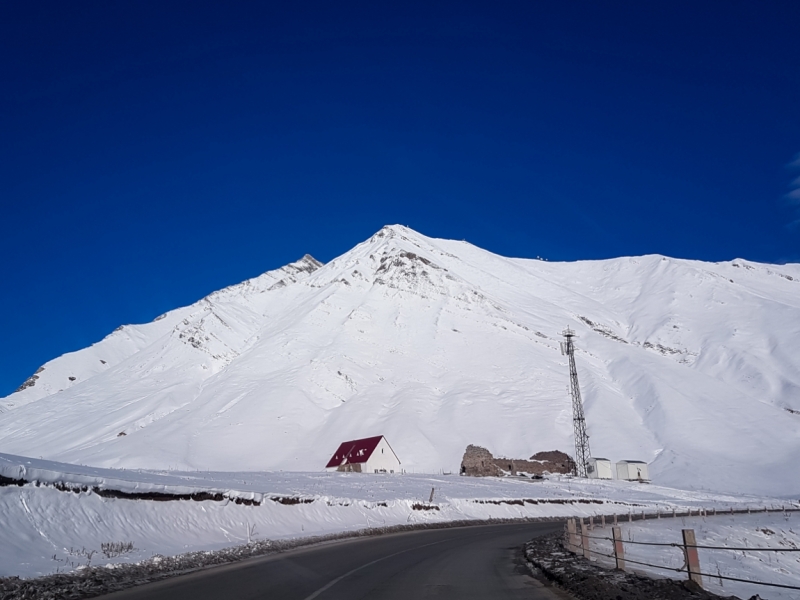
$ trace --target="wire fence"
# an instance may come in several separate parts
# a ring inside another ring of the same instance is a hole
[[[618,568],[624,569],[627,563],[678,573],[683,573],[702,587],[702,578],[731,581],[791,590],[800,590],[800,586],[774,582],[760,581],[725,575],[702,572],[699,564],[698,550],[745,552],[795,553],[800,551],[799,547],[755,547],[751,546],[739,547],[696,544],[694,530],[690,529],[683,529],[684,543],[666,542],[646,542],[622,539],[619,526],[620,522],[618,515],[613,515],[612,531],[613,537],[592,535],[588,533],[594,529],[593,517],[589,518],[587,523],[581,518],[577,524],[575,519],[569,519],[565,531],[564,547],[569,551],[586,557],[599,556],[614,559]],[[772,512],[799,512],[800,508],[793,505],[787,508],[786,506],[767,508],[755,511],[750,508],[736,510],[732,509],[718,512],[715,508],[710,512],[704,509],[681,511],[646,513],[624,515],[621,523],[669,517],[715,516]],[[679,567],[631,559],[627,557],[624,549],[626,545],[659,547],[680,549],[683,555],[684,565]],[[597,548],[591,549],[591,540],[611,542],[613,554],[602,552]],[[606,516],[601,516],[601,527],[606,527]]]
[[[656,546],[668,546],[680,548],[686,547],[700,549],[716,550],[747,551],[751,552],[758,551],[787,552],[800,552],[800,548],[768,548],[748,546],[742,547],[718,546],[714,546],[690,544],[649,542],[642,542],[630,540],[621,540],[626,544]],[[585,536],[589,539],[609,541],[614,542],[615,540],[609,537]]]

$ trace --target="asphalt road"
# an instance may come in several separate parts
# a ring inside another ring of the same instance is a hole
[[[571,598],[561,591],[546,587],[530,576],[521,562],[523,544],[531,538],[560,529],[564,525],[551,523],[493,525],[419,531],[323,544],[209,569],[103,596],[108,600],[256,600],[349,600],[484,599],[547,600]]]

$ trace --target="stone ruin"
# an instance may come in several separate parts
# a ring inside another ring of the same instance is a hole
[[[545,473],[558,473],[565,474],[572,473],[575,463],[570,456],[558,450],[538,452],[528,459],[512,459],[493,456],[489,450],[480,446],[468,445],[461,463],[460,474],[470,476],[492,476],[515,475],[519,473],[525,473],[531,475],[541,475]]]
[[[480,446],[468,445],[461,463],[460,474],[471,476],[501,476],[501,471],[494,463],[494,458],[490,451]]]

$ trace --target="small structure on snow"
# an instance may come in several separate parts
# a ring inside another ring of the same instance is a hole
[[[331,471],[375,473],[390,473],[399,472],[401,463],[383,435],[373,437],[342,442],[326,466],[327,470]]]
[[[646,462],[635,460],[624,460],[616,463],[617,479],[632,481],[649,481],[648,466]]]
[[[547,472],[552,473],[571,473],[574,467],[574,461],[565,453],[556,450],[536,453],[528,459],[512,459],[500,457],[494,457],[488,449],[473,445],[468,445],[461,463],[460,474],[468,476],[496,476],[526,474],[531,475],[540,475]]]
[[[596,457],[591,457],[588,462],[587,474],[589,478],[602,479],[613,479],[613,469],[611,461],[609,459]]]

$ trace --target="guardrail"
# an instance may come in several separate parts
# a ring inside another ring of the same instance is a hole
[[[703,577],[740,582],[785,589],[800,590],[800,586],[758,581],[702,572],[700,565],[698,549],[710,550],[788,553],[800,553],[800,548],[788,548],[736,547],[701,545],[697,544],[694,529],[682,529],[682,542],[640,542],[622,539],[619,515],[612,515],[608,517],[611,522],[612,537],[596,536],[589,532],[594,532],[594,517],[576,519],[568,518],[565,530],[564,548],[573,553],[580,554],[589,559],[594,555],[614,559],[616,569],[625,570],[627,563],[639,565],[686,574],[689,580],[703,588]],[[800,512],[794,505],[790,507],[772,508],[765,507],[761,510],[746,509],[719,511],[702,509],[680,511],[633,514],[622,515],[624,521],[631,522],[637,520],[701,516],[748,514],[770,512]],[[670,547],[682,550],[684,565],[679,568],[636,560],[626,557],[625,548],[626,544],[646,546]],[[612,542],[613,554],[608,554],[591,549],[591,539]],[[599,526],[606,528],[606,515],[601,515]]]

